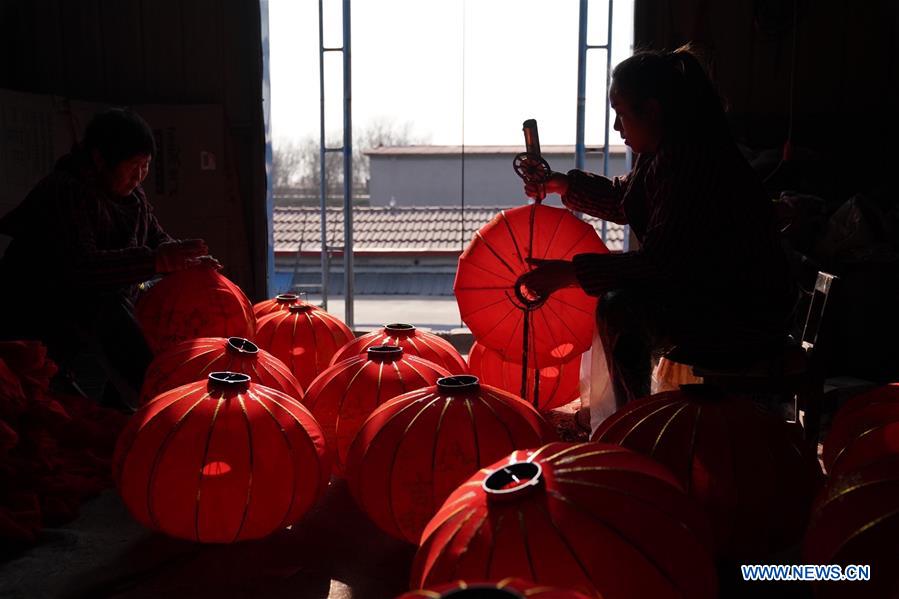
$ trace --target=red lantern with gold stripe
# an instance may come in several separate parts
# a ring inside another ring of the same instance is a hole
[[[316,377],[327,369],[334,354],[343,346],[355,338],[351,330],[335,316],[308,303],[296,303],[288,306],[287,310],[278,311],[261,318],[257,325],[256,343],[285,363],[303,387],[307,388]]]
[[[590,348],[595,326],[596,298],[589,296],[578,286],[561,288],[546,298],[537,298],[519,284],[520,276],[537,268],[528,262],[529,258],[568,260],[581,253],[609,253],[592,225],[574,217],[569,210],[543,205],[539,202],[502,211],[479,230],[460,257],[454,284],[454,291],[462,318],[478,341],[510,359],[533,355],[541,366],[565,363]],[[526,344],[528,353],[522,353]]]
[[[823,443],[823,461],[829,474],[834,475],[850,471],[885,456],[899,453],[899,382],[894,384],[878,387],[857,396],[850,400],[839,409],[834,418],[829,432]]]
[[[553,431],[534,408],[517,397],[496,388],[479,384],[478,379],[470,374],[438,379],[435,385],[396,397],[374,411],[357,434],[348,454],[346,472],[351,492],[359,505],[379,527],[394,536],[417,544],[425,526],[449,494],[478,470],[517,449],[536,448],[555,438]]]
[[[141,524],[171,536],[200,542],[225,543],[263,537],[298,521],[324,491],[328,482],[329,470],[322,431],[308,410],[286,394],[251,382],[245,373],[211,373],[208,379],[170,390],[137,411],[119,437],[114,460],[117,486],[127,508]]]
[[[368,349],[366,355],[359,355],[335,364],[320,375],[307,390],[305,402],[321,425],[327,440],[336,474],[343,474],[347,454],[351,443],[365,421],[378,406],[399,395],[436,384],[437,380],[450,374],[447,370],[440,366],[416,356],[404,355],[403,349],[395,346],[377,346]]]
[[[803,563],[821,565],[869,565],[870,580],[860,581],[819,582],[815,584],[815,595],[821,598],[877,599],[896,596],[899,585],[899,480],[899,456],[895,455],[866,465],[851,473],[832,477],[816,501],[803,546]]]
[[[259,302],[253,305],[253,311],[257,320],[272,313],[288,310],[290,305],[308,302],[300,302],[300,298],[298,294],[287,293],[283,294],[279,294],[274,298]],[[316,307],[312,304],[309,305]]]
[[[460,581],[427,589],[420,589],[403,594],[396,599],[556,599],[588,599],[588,596],[573,590],[536,584],[520,579],[509,578],[496,582],[470,582]]]
[[[561,365],[544,366],[538,369],[527,368],[527,401],[533,405],[536,396],[538,410],[545,412],[566,405],[580,397],[580,373],[581,353]],[[494,386],[514,394],[520,393],[522,378],[522,364],[506,360],[501,354],[474,341],[468,359],[471,372],[486,384]],[[529,360],[529,364],[533,364],[533,360]]]
[[[562,586],[607,599],[650,597],[657,599],[690,597],[696,599],[716,597],[717,587],[715,570],[709,547],[711,540],[707,521],[693,501],[680,488],[671,473],[654,461],[622,447],[593,443],[553,443],[536,450],[517,451],[476,474],[451,494],[423,532],[420,546],[413,563],[411,587],[420,588],[458,580],[494,580],[505,577],[521,577],[550,586]]]
[[[788,424],[749,401],[728,396],[713,388],[702,385],[684,385],[679,391],[665,392],[629,403],[602,423],[593,434],[592,440],[618,444],[646,455],[669,467],[690,495],[701,504],[711,520],[720,554],[733,559],[759,558],[794,544],[801,538],[812,502],[821,480],[821,473],[815,454],[802,440],[797,426]]]
[[[246,339],[238,337],[224,338],[213,337],[195,339],[179,343],[156,357],[147,370],[141,393],[141,405],[167,390],[186,384],[206,379],[211,372],[222,371],[240,372],[248,374],[253,382],[281,391],[299,401],[304,400],[302,387],[284,363]]]
[[[250,302],[240,288],[213,268],[198,267],[167,274],[140,297],[135,308],[135,315],[151,349],[158,353],[182,341],[202,337],[227,337],[234,336],[253,339],[255,332],[255,319]]]
[[[463,374],[468,372],[468,367],[465,361],[459,353],[449,342],[435,334],[423,331],[410,324],[400,323],[387,324],[382,328],[364,335],[345,345],[331,360],[332,365],[345,359],[365,353],[369,347],[382,346],[387,345],[401,347],[407,355],[415,355],[442,366],[454,374]]]

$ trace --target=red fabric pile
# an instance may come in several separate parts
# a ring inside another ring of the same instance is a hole
[[[45,347],[36,341],[0,342],[0,545],[19,547],[34,543],[40,529],[45,526],[57,526],[74,518],[82,501],[112,485],[110,462],[117,434],[128,418],[124,414],[98,406],[95,401],[77,396],[50,392],[50,379],[57,373],[57,367],[47,356]]]

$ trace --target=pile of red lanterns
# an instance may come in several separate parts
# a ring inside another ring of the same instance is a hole
[[[852,596],[887,596],[894,581],[899,482],[899,386],[881,387],[843,407],[825,444],[824,461],[831,476],[826,485],[813,448],[806,447],[794,426],[765,412],[751,402],[699,384],[632,402],[603,422],[588,443],[561,443],[541,413],[579,398],[579,358],[590,342],[596,300],[567,289],[561,298],[534,298],[515,286],[531,255],[552,259],[605,249],[557,210],[537,205],[503,212],[481,232],[461,258],[455,287],[461,310],[476,339],[467,362],[444,338],[397,322],[358,338],[335,316],[289,293],[251,307],[239,290],[215,271],[196,298],[168,298],[161,283],[144,301],[160,304],[137,309],[141,322],[158,353],[145,381],[144,404],[119,437],[113,469],[121,496],[138,522],[166,534],[199,542],[225,543],[263,537],[298,522],[323,495],[332,477],[343,477],[359,508],[383,531],[417,547],[408,597],[716,597],[721,565],[763,562],[801,548],[808,563],[871,564],[890,575]],[[484,313],[492,298],[505,302],[499,312]],[[554,244],[561,237],[581,239],[580,244]],[[825,597],[834,589],[822,583],[816,590]]]
[[[830,477],[815,501],[802,550],[804,561],[811,564],[865,565],[870,567],[870,580],[852,585],[852,597],[869,598],[894,596],[899,586],[899,521],[896,514],[899,503],[899,382],[875,388],[854,397],[838,409],[823,445],[823,461]],[[846,597],[845,584],[830,582],[817,584],[816,594],[821,597]]]
[[[115,481],[129,511],[144,525],[169,535],[199,542],[226,543],[262,537],[294,524],[321,498],[331,476],[345,477],[352,496],[372,521],[391,536],[419,546],[411,587],[476,588],[515,597],[537,588],[548,597],[715,596],[713,535],[703,513],[665,467],[630,450],[609,445],[560,443],[540,412],[576,399],[580,346],[557,337],[552,347],[540,342],[531,349],[527,400],[515,391],[522,364],[506,363],[504,354],[479,343],[469,364],[445,339],[399,322],[356,339],[342,322],[318,307],[286,294],[247,309],[241,295],[229,300],[221,294],[231,287],[214,271],[208,289],[217,303],[207,322],[198,317],[203,299],[176,298],[177,309],[160,305],[137,314],[187,313],[193,339],[170,321],[141,319],[149,338],[168,340],[147,373],[142,406],[119,437],[114,464]],[[163,293],[144,299],[166,304]],[[455,535],[459,521],[467,526],[464,536]]]

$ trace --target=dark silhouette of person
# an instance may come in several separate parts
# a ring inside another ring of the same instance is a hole
[[[587,293],[599,297],[597,321],[618,406],[649,393],[652,355],[677,354],[683,362],[713,366],[782,345],[798,295],[775,224],[772,204],[755,172],[741,155],[731,135],[721,100],[702,66],[688,46],[672,52],[640,52],[615,67],[609,96],[616,115],[614,127],[637,156],[630,173],[612,179],[577,170],[552,174],[544,189],[529,183],[524,189],[531,198],[543,193],[559,193],[567,208],[629,226],[640,242],[640,249],[616,254],[582,254],[569,261],[531,261],[536,268],[522,277],[521,283],[543,297],[562,287],[580,285]]]
[[[0,263],[0,279],[3,291],[0,301],[0,337],[39,339],[47,346],[50,357],[71,377],[70,367],[85,350],[101,356],[111,374],[123,382],[113,403],[130,404],[137,394],[152,355],[133,316],[132,298],[137,285],[159,274],[175,271],[205,262],[218,265],[202,239],[174,240],[159,224],[141,186],[155,152],[154,136],[148,124],[134,112],[116,108],[97,114],[87,126],[83,141],[57,162],[53,172],[40,181],[19,205],[0,219],[0,233],[13,238]]]

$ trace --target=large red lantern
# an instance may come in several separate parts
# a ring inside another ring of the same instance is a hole
[[[523,359],[527,349],[534,354],[540,367],[567,362],[591,347],[594,330],[596,299],[587,295],[580,287],[564,288],[543,299],[531,297],[516,284],[520,276],[534,268],[525,261],[529,258],[569,260],[581,253],[608,253],[593,227],[564,210],[536,204],[503,211],[478,231],[460,258],[454,285],[454,290],[462,318],[479,342],[512,360]]]
[[[199,267],[176,272],[166,275],[140,298],[135,308],[136,317],[152,350],[157,354],[181,341],[201,337],[229,337],[234,336],[253,339],[255,332],[255,319],[250,302],[240,288],[213,268]]]
[[[411,591],[396,599],[415,599],[419,598],[434,599],[588,599],[587,595],[572,590],[535,584],[521,579],[509,578],[496,582],[473,582],[459,581],[426,589]]]
[[[458,580],[495,580],[507,577],[523,577],[545,585],[562,586],[606,599],[644,597],[705,599],[716,595],[716,575],[709,548],[711,541],[706,518],[664,467],[637,453],[612,445],[553,443],[536,450],[517,451],[476,474],[451,494],[423,532],[421,545],[413,563],[411,586],[417,588]]]
[[[566,405],[580,397],[580,369],[581,355],[577,355],[564,364],[545,366],[538,369],[528,368],[526,385],[527,401],[543,412]],[[522,365],[506,359],[497,352],[476,342],[472,345],[468,358],[470,371],[486,384],[498,387],[511,393],[520,394],[522,379]]]
[[[256,343],[285,363],[303,387],[307,388],[316,377],[328,368],[331,359],[340,348],[356,338],[351,330],[340,320],[326,311],[315,307],[307,303],[297,303],[289,306],[286,311],[278,311],[262,318],[257,324]]]
[[[381,329],[366,334],[347,344],[337,352],[331,361],[332,365],[345,359],[365,353],[369,347],[382,346],[395,346],[403,348],[404,352],[409,355],[415,355],[440,365],[454,374],[463,374],[468,372],[468,367],[465,361],[459,353],[449,342],[435,334],[423,331],[410,324],[401,323],[387,324]]]
[[[517,449],[536,448],[555,437],[549,426],[533,408],[519,398],[496,388],[480,385],[476,376],[458,375],[439,379],[435,385],[396,397],[373,412],[355,438],[348,453],[346,471],[350,489],[357,502],[378,526],[395,537],[417,544],[424,527],[450,493],[479,470]]]
[[[224,338],[213,337],[195,339],[179,343],[156,357],[147,370],[141,392],[141,404],[145,403],[167,390],[186,384],[206,379],[211,372],[224,371],[247,373],[253,382],[281,391],[299,401],[303,399],[302,387],[284,363],[246,339],[238,337]]]
[[[289,306],[300,302],[300,297],[296,294],[286,293],[284,294],[279,294],[274,298],[262,301],[253,305],[253,311],[257,320],[271,313],[288,310]]]
[[[286,394],[250,382],[248,375],[236,373],[211,373],[209,379],[172,389],[138,410],[119,438],[114,459],[118,490],[132,515],[145,526],[172,536],[200,542],[226,543],[262,537],[294,523],[313,505],[326,488],[329,476],[324,437],[317,423],[307,409]]]
[[[842,406],[835,415],[829,432],[823,443],[823,461],[827,470],[831,475],[849,471],[886,455],[899,453],[899,383],[875,388],[852,399]]]
[[[367,355],[359,355],[341,362],[329,368],[313,381],[306,394],[305,403],[321,425],[328,443],[336,474],[343,474],[347,453],[354,437],[365,421],[378,406],[399,395],[436,384],[437,380],[450,374],[447,370],[438,365],[418,357],[405,355],[401,348],[393,346],[378,346],[367,349]]]
[[[715,532],[718,549],[724,556],[735,559],[757,558],[796,543],[801,537],[822,474],[815,455],[802,441],[796,429],[747,400],[726,396],[715,390],[698,384],[631,402],[603,422],[593,434],[592,440],[618,444],[646,455],[669,467],[690,495],[697,499],[709,516]]]
[[[878,599],[897,596],[899,585],[899,478],[899,456],[895,456],[865,465],[849,475],[832,477],[816,501],[803,546],[803,563],[821,565],[862,565],[869,566],[870,580],[858,581],[818,582],[815,586],[816,597],[828,598]]]

